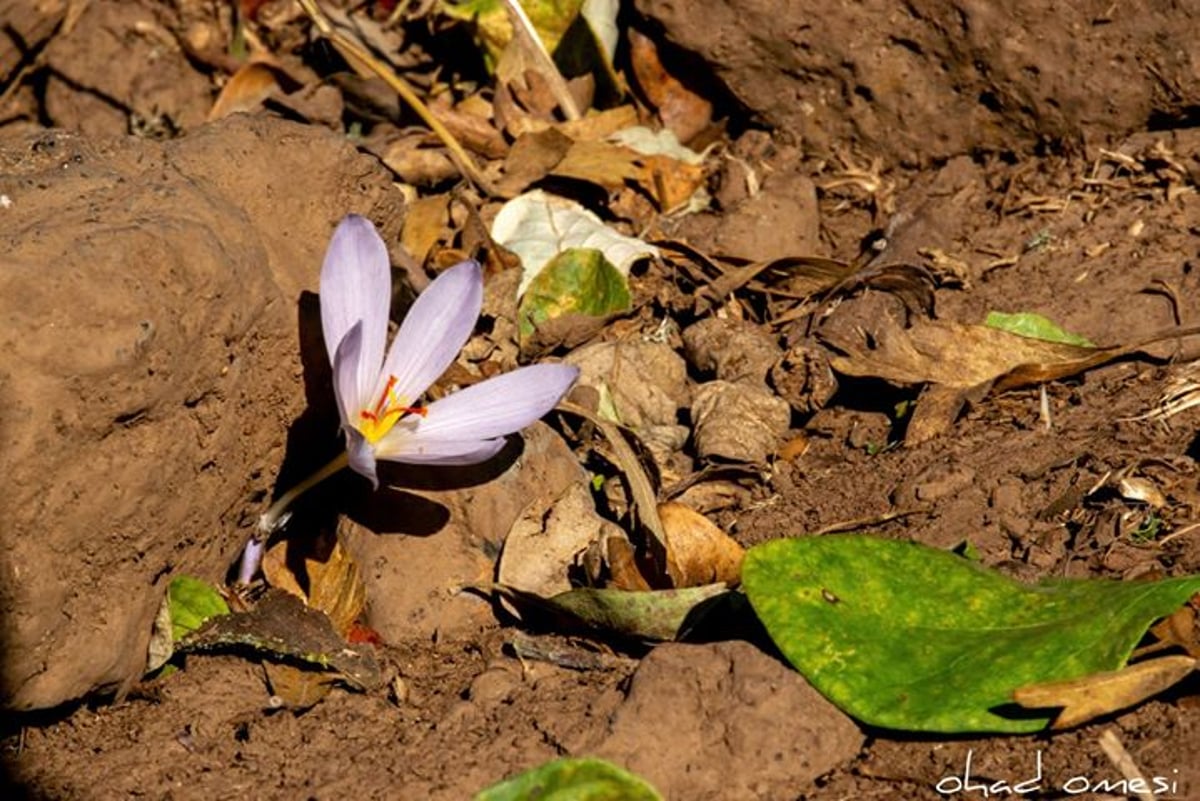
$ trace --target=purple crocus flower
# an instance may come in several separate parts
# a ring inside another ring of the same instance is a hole
[[[418,404],[425,391],[452,364],[470,336],[482,309],[483,283],[480,264],[469,260],[445,270],[417,297],[385,355],[391,288],[390,267],[385,245],[369,220],[350,214],[335,230],[320,275],[321,319],[350,466],[377,486],[376,460],[423,464],[462,465],[481,462],[496,454],[504,445],[504,437],[533,423],[555,406],[578,377],[578,368],[562,364],[533,365],[494,377],[425,406]]]
[[[503,448],[506,436],[533,423],[553,408],[577,380],[579,369],[565,364],[543,364],[524,367],[484,381],[427,405],[420,405],[423,394],[452,363],[469,338],[482,309],[483,283],[480,264],[467,260],[444,271],[415,299],[389,348],[387,338],[391,289],[390,264],[385,245],[370,220],[350,214],[337,226],[327,251],[320,276],[321,319],[325,343],[332,367],[334,390],[347,450],[282,496],[261,516],[257,530],[243,552],[237,581],[249,584],[261,562],[266,537],[285,521],[291,504],[303,492],[347,466],[369,479],[378,488],[377,460],[415,464],[466,465],[485,461]]]

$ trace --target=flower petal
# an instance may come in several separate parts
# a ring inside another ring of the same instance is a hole
[[[366,402],[374,391],[386,344],[388,317],[391,295],[390,263],[385,245],[370,221],[353,213],[342,220],[333,234],[325,256],[320,276],[320,303],[322,328],[328,354],[332,363],[342,342],[354,324],[362,322],[360,356],[356,365],[356,400]]]
[[[482,307],[483,283],[480,265],[473,261],[464,261],[444,271],[419,295],[405,317],[387,355],[382,372],[372,394],[381,395],[390,376],[395,376],[394,393],[405,404],[415,403],[430,385],[450,366],[466,343],[478,319]]]
[[[259,570],[266,550],[266,540],[252,536],[245,545],[240,561],[237,583],[243,585],[250,584]]]
[[[369,479],[374,489],[378,489],[379,483],[376,470],[376,455],[373,448],[355,428],[344,428],[349,465],[352,470]]]
[[[491,440],[520,430],[543,416],[565,395],[580,373],[577,367],[561,364],[541,364],[522,368],[482,382],[430,404],[425,417],[410,416],[396,426],[375,445],[378,458],[401,461],[427,453],[437,453],[439,447],[452,448],[473,441]]]
[[[410,439],[401,444],[398,452],[389,455],[379,454],[378,458],[387,460],[413,464],[452,465],[470,465],[486,461],[502,450],[506,443],[504,437],[495,439],[458,441],[454,440],[432,440]]]
[[[331,361],[335,397],[342,426],[348,428],[353,426],[353,422],[363,407],[358,378],[361,364],[362,346],[362,322],[358,321],[352,325],[337,347]]]

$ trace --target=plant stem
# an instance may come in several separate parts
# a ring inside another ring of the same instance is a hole
[[[348,466],[348,452],[343,450],[340,454],[324,466],[280,496],[259,519],[257,535],[262,539],[270,535],[281,525],[291,504],[302,494],[333,474]]]
[[[239,564],[237,583],[243,585],[249,584],[260,567],[265,550],[265,543],[268,537],[286,521],[291,504],[302,494],[333,474],[348,466],[348,452],[343,450],[337,457],[279,497],[260,518],[257,528],[250,537],[242,553]]]

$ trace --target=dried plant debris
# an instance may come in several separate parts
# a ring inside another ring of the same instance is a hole
[[[178,642],[178,650],[185,652],[246,649],[263,657],[290,662],[317,669],[335,671],[339,679],[360,690],[375,689],[383,685],[382,673],[371,646],[352,646],[335,631],[328,616],[305,605],[299,598],[282,590],[270,589],[251,610],[212,618],[197,631]]]

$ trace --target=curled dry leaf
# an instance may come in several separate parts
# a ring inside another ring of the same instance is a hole
[[[745,381],[752,384],[762,385],[773,365],[780,359],[782,352],[775,339],[762,328],[747,321],[729,318],[707,317],[686,328],[682,334],[687,360],[699,371],[715,375],[717,379],[733,382]]]
[[[210,122],[238,112],[247,112],[259,108],[266,99],[277,93],[283,93],[282,81],[286,77],[266,63],[252,62],[242,66],[232,75],[219,94],[207,117]]]
[[[703,515],[678,502],[668,502],[659,505],[658,512],[666,535],[669,561],[676,573],[671,577],[676,588],[691,587],[723,582],[730,585],[739,584],[744,548]]]
[[[701,457],[743,462],[762,463],[775,452],[781,439],[790,426],[791,410],[787,402],[765,389],[746,384],[738,384],[722,381],[712,381],[700,386],[696,392],[691,411],[697,450]]]
[[[566,362],[580,367],[579,385],[596,388],[603,395],[607,391],[616,420],[637,430],[647,426],[670,426],[676,423],[679,409],[689,405],[691,400],[685,361],[668,344],[637,340],[591,343],[567,355]]]
[[[418,198],[407,206],[400,242],[418,265],[424,264],[428,255],[445,234],[449,226],[449,195],[442,194]]]
[[[792,346],[770,369],[770,383],[778,395],[788,402],[794,410],[803,414],[811,414],[823,408],[836,392],[838,387],[837,380],[829,364],[829,353],[807,340]]]
[[[628,33],[630,48],[630,59],[636,82],[665,125],[677,135],[681,141],[687,141],[701,132],[711,123],[713,108],[711,103],[690,90],[671,74],[661,62],[654,41],[631,28]]]
[[[1171,655],[1134,664],[1119,670],[1097,673],[1077,679],[1024,686],[1014,691],[1013,699],[1022,706],[1035,709],[1057,707],[1063,708],[1051,725],[1052,729],[1066,729],[1096,718],[1137,704],[1173,686],[1195,670],[1200,662],[1196,658],[1180,655]]]

